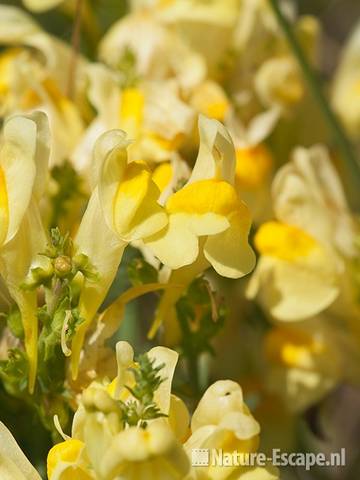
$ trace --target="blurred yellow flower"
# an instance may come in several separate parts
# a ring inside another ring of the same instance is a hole
[[[273,393],[280,395],[283,399],[287,409],[292,412],[299,412],[304,410],[317,402],[337,385],[340,380],[345,377],[347,373],[343,370],[344,362],[344,357],[353,348],[343,332],[325,317],[315,317],[293,325],[283,325],[272,328],[266,336],[264,345],[266,358],[268,365],[266,380],[267,388]]]
[[[278,221],[266,223],[260,227],[255,237],[255,244],[261,256],[248,288],[248,297],[253,298],[258,294],[260,301],[274,318],[285,321],[296,321],[311,317],[330,307],[343,291],[345,281],[347,259],[354,255],[355,224],[349,212],[340,182],[323,147],[316,146],[307,150],[300,148],[296,150],[292,161],[279,170],[274,180],[273,187],[274,210]]]
[[[0,114],[6,116],[16,113],[28,114],[35,110],[41,110],[47,114],[52,132],[50,158],[50,166],[61,163],[70,156],[80,139],[84,129],[84,122],[82,116],[82,104],[78,98],[80,90],[84,90],[83,66],[87,62],[79,56],[74,100],[68,97],[68,74],[71,64],[72,52],[70,47],[60,40],[48,34],[22,10],[12,6],[0,5],[0,45],[7,47],[0,55]]]

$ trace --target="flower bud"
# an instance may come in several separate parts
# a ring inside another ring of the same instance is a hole
[[[55,272],[59,277],[64,277],[68,275],[72,270],[72,262],[70,257],[63,255],[56,257],[54,264]]]

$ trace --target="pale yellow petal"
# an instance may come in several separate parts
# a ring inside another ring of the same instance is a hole
[[[16,43],[21,42],[24,38],[40,31],[40,27],[33,20],[30,15],[29,15],[21,9],[8,5],[0,5],[0,42],[3,44],[8,44],[13,45]]]
[[[248,297],[252,297],[257,294],[264,307],[269,310],[272,316],[283,321],[298,321],[315,315],[331,305],[339,293],[339,288],[336,271],[329,260],[329,256],[319,252],[315,252],[300,261],[294,262],[268,257],[261,258],[249,286]]]
[[[160,377],[164,380],[156,391],[155,394],[154,399],[161,412],[167,415],[169,413],[171,396],[172,381],[178,360],[178,353],[166,347],[159,346],[151,349],[148,353],[150,359],[154,360],[154,367],[164,364],[164,366],[159,373]]]
[[[24,6],[28,9],[35,12],[43,12],[50,9],[54,8],[62,3],[63,3],[64,0],[23,0]]]
[[[86,279],[80,298],[79,303],[80,314],[84,319],[84,321],[79,327],[73,340],[71,361],[73,378],[76,378],[80,354],[86,332],[88,327],[105,297],[115,276],[122,257],[123,252],[126,245],[108,226],[105,222],[98,196],[98,192],[96,188],[91,197],[87,208],[82,220],[77,234],[75,238],[75,245],[78,252],[87,255],[99,274],[99,280],[95,282]]]
[[[3,140],[0,155],[0,168],[2,172],[4,184],[3,184],[1,195],[4,199],[4,185],[6,189],[6,194],[8,206],[8,227],[6,237],[6,241],[11,240],[16,233],[22,221],[30,202],[34,184],[36,172],[35,158],[36,146],[36,126],[35,122],[25,117],[20,116],[16,116],[9,119],[5,124],[3,134]]]
[[[354,245],[355,225],[346,202],[345,193],[339,177],[330,159],[329,154],[324,146],[316,145],[308,149],[300,148],[295,149],[292,160],[278,171],[273,183],[274,212],[279,220],[296,226],[306,231],[323,243],[333,245],[340,250],[343,255],[350,256],[355,254]]]
[[[3,423],[0,422],[0,478],[3,480],[41,480],[40,476],[21,450],[19,446],[10,432]]]
[[[190,469],[189,460],[182,446],[176,439],[166,421],[160,419],[149,424],[146,430],[135,427],[131,427],[121,432],[114,438],[109,449],[103,459],[101,467],[101,473],[103,478],[114,478],[118,476],[135,480],[175,480],[185,478]]]
[[[216,120],[211,120],[200,114],[199,119],[200,147],[198,156],[190,178],[188,183],[196,182],[200,180],[218,178],[226,181],[232,184],[234,182],[235,166],[235,149],[231,138],[227,130],[221,123]]]
[[[333,254],[306,232],[296,227],[278,222],[267,222],[260,227],[255,237],[255,245],[262,255],[253,278],[250,283],[248,293],[250,297],[259,294],[260,300],[273,316],[281,320],[295,321],[315,315],[330,305],[339,294],[339,282],[337,262]]]
[[[223,276],[230,278],[239,278],[251,272],[255,266],[256,260],[255,254],[248,242],[248,238],[251,222],[248,209],[244,204],[239,203],[240,208],[229,217],[230,227],[223,232],[216,235],[209,236],[206,241],[204,247],[204,255],[218,273]]]
[[[117,232],[126,240],[136,240],[148,237],[164,228],[168,222],[167,214],[158,202],[160,191],[151,178],[151,173],[142,165],[133,162],[128,166],[123,180],[119,186],[115,199],[114,212],[114,224]]]
[[[48,180],[49,172],[48,168],[50,152],[50,144],[51,138],[48,118],[46,114],[39,111],[37,111],[25,117],[35,122],[37,128],[35,157],[34,157],[36,168],[36,175],[33,189],[33,193],[39,202],[46,188]]]
[[[101,167],[96,170],[100,172],[99,191],[99,197],[106,220],[110,228],[114,230],[122,239],[129,241],[148,236],[153,234],[165,226],[167,222],[167,217],[161,206],[157,202],[161,193],[151,178],[151,173],[144,164],[135,162],[128,164],[126,148],[128,144],[125,134],[120,131],[112,131],[103,135],[97,143],[95,150],[95,164],[103,163]]]
[[[172,394],[170,402],[170,407],[168,420],[171,427],[175,435],[182,443],[186,440],[189,435],[190,431],[190,415],[186,405],[180,398]]]
[[[209,425],[219,425],[225,415],[231,412],[244,412],[243,394],[240,385],[233,381],[229,380],[220,380],[211,385],[206,391],[200,401],[192,417],[191,426],[192,432],[194,432],[200,428]]]
[[[187,218],[181,215],[170,215],[168,225],[160,232],[144,240],[146,245],[151,249],[161,262],[173,269],[176,269],[186,265],[189,265],[195,261],[199,252],[198,237],[188,227],[187,222]]]
[[[125,174],[128,160],[127,151],[128,141],[125,132],[118,130],[113,130],[103,134],[98,140],[95,145],[92,172],[93,186],[98,185],[99,193],[99,198],[104,214],[107,223],[110,229],[114,229],[114,213],[113,215],[114,200],[118,190],[119,184],[122,180]]]

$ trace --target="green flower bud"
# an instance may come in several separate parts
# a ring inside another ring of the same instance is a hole
[[[54,262],[54,266],[56,275],[60,277],[64,277],[71,273],[72,269],[72,261],[70,257],[63,255],[61,255],[56,258]]]

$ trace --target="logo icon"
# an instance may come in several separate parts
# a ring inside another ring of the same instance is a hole
[[[192,461],[192,466],[196,467],[205,466],[209,466],[210,462],[210,450],[205,448],[206,449],[192,449],[192,453],[191,457]]]

